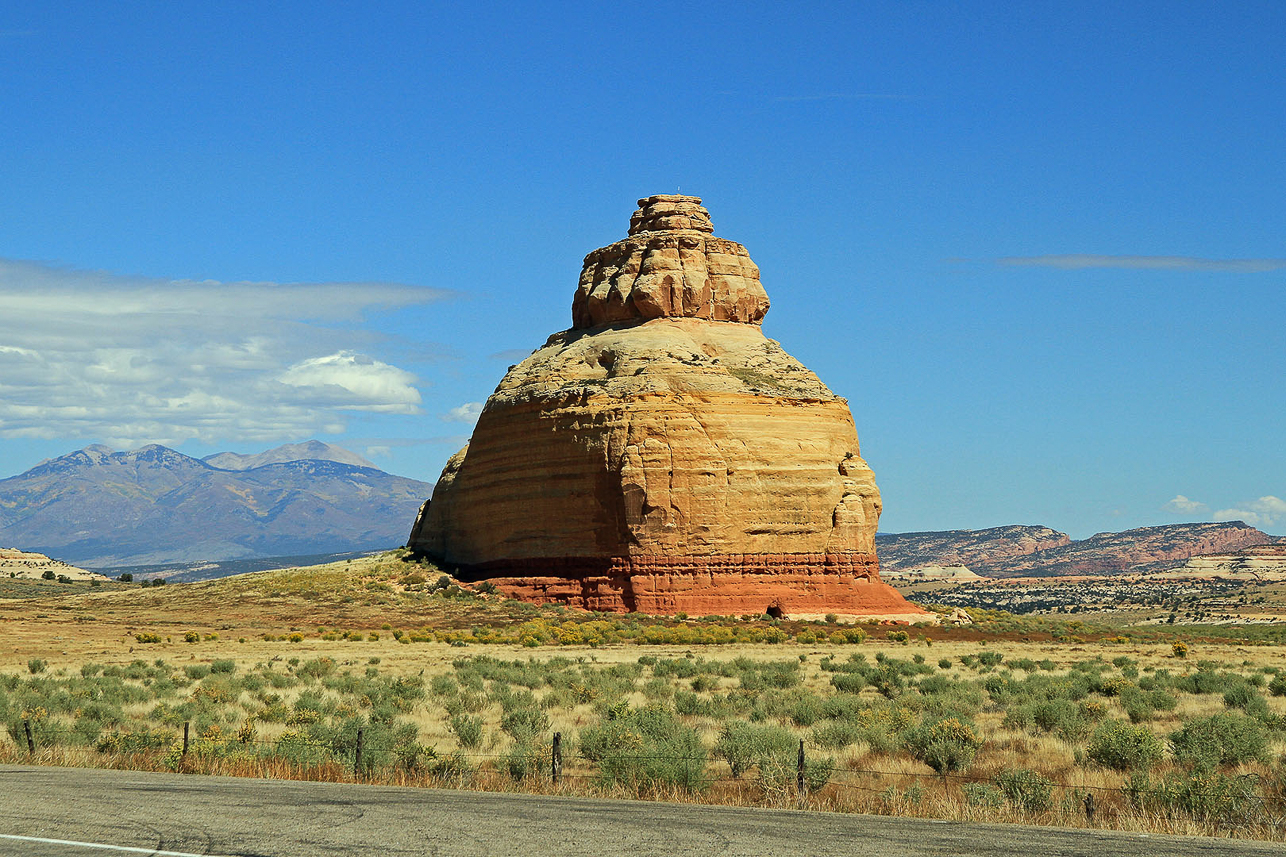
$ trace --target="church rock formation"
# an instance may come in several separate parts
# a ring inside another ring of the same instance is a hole
[[[696,196],[660,195],[641,200],[626,238],[587,255],[572,308],[573,324],[508,372],[483,409],[469,444],[450,459],[410,533],[409,547],[442,562],[466,580],[488,579],[510,597],[604,611],[739,615],[883,617],[916,620],[927,615],[879,580],[874,538],[882,503],[871,470],[861,457],[848,404],[759,329],[770,303],[744,246],[713,236],[709,215]]]

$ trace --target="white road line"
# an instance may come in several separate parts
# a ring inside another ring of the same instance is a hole
[[[14,835],[0,834],[1,839],[93,849],[149,855],[153,857],[211,857],[211,855],[201,855],[184,852],[167,851],[152,849],[56,839]]]

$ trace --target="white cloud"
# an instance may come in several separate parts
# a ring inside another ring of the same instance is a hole
[[[332,355],[304,360],[292,366],[279,376],[280,382],[292,387],[306,389],[311,397],[328,399],[337,408],[387,413],[416,414],[422,397],[414,386],[416,379],[411,373],[354,352],[342,351]]]
[[[1179,494],[1165,504],[1164,508],[1170,511],[1187,514],[1203,512],[1208,509],[1207,505],[1199,501],[1192,500],[1183,495]]]
[[[1214,513],[1213,519],[1219,521],[1239,520],[1256,527],[1273,527],[1280,523],[1286,523],[1286,501],[1270,494],[1248,503],[1239,504],[1240,508],[1232,508],[1219,510]]]
[[[1005,257],[997,260],[998,264],[1007,266],[1048,267],[1063,269],[1103,268],[1230,272],[1237,273],[1260,273],[1286,269],[1286,258],[1276,258],[1212,259],[1182,256],[1102,255],[1086,254],[1052,254],[1030,257]]]
[[[392,283],[293,283],[168,280],[62,268],[35,262],[0,260],[0,437],[92,438],[127,447],[146,442],[177,443],[194,438],[206,441],[275,441],[282,437],[343,432],[347,412],[416,413],[421,400],[413,374],[362,353],[381,338],[360,326],[366,311],[426,304],[447,296],[445,291]]]
[[[469,423],[475,423],[483,410],[484,404],[480,402],[468,402],[452,409],[446,414],[441,417],[444,421],[454,422]]]

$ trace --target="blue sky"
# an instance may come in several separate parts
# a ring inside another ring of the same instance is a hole
[[[884,532],[1041,522],[1076,535],[1172,521],[1238,517],[1286,533],[1286,116],[1286,4],[1258,3],[465,4],[0,3],[0,477],[96,441],[122,448],[157,441],[198,456],[318,437],[362,452],[390,471],[432,482],[509,364],[565,326],[583,254],[624,236],[637,197],[678,190],[703,196],[719,234],[748,246],[774,304],[763,327],[848,401],[885,499]]]

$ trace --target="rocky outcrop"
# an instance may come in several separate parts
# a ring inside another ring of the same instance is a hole
[[[980,530],[962,530],[889,534],[878,534],[877,539],[883,569],[900,571],[941,566],[966,566],[975,571],[1018,557],[1028,556],[1048,549],[1062,547],[1072,543],[1068,535],[1044,526],[1011,525]]]
[[[628,238],[590,253],[585,259],[572,310],[574,328],[584,329],[617,322],[663,318],[691,318],[759,324],[769,309],[769,300],[759,280],[759,271],[743,245],[710,235],[713,230],[707,210],[699,205],[699,198],[673,195],[657,195],[639,201],[640,208],[632,217]]]
[[[0,548],[0,577],[21,578],[41,578],[51,571],[55,576],[73,580],[103,580],[108,579],[103,575],[88,571],[51,558],[43,554],[7,548]]]
[[[983,577],[1035,577],[1132,574],[1169,570],[1191,557],[1232,552],[1274,542],[1274,538],[1242,522],[1176,524],[1139,528],[1113,533],[1099,533],[1082,540],[1072,541],[1064,534],[1045,527],[1013,526],[983,530],[896,534],[880,534],[877,538],[882,560],[887,569],[907,570],[933,565],[963,564]]]
[[[573,324],[508,372],[486,404],[468,446],[451,459],[410,535],[410,546],[451,565],[467,578],[488,579],[513,596],[599,610],[702,614],[871,615],[924,615],[879,580],[873,537],[882,505],[872,472],[861,458],[849,406],[758,327],[769,305],[757,269],[742,246],[713,236],[708,215],[697,197],[666,196],[641,199],[627,239],[587,255],[573,307]]]
[[[1177,524],[1138,528],[1115,533],[1100,533],[1062,547],[993,564],[985,570],[974,568],[984,575],[998,577],[1030,576],[1107,575],[1161,571],[1194,556],[1224,552],[1270,543],[1272,537],[1240,521],[1233,522]]]
[[[1186,578],[1273,581],[1286,580],[1286,543],[1275,543],[1245,548],[1234,552],[1191,557],[1183,565],[1162,573],[1158,576],[1180,579]]]

